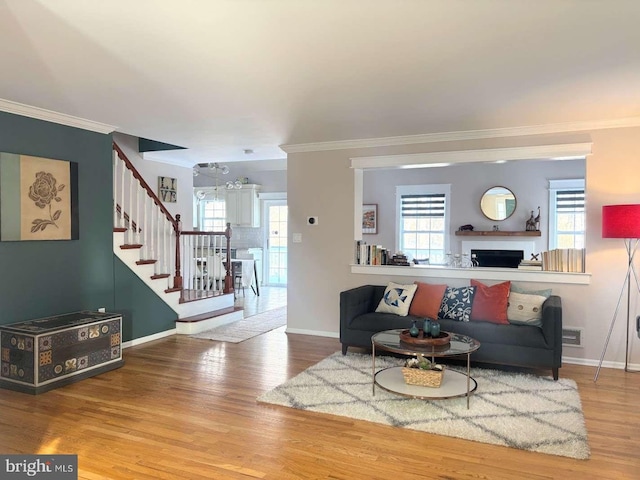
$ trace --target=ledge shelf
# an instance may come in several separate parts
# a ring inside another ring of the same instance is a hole
[[[471,279],[503,281],[509,280],[516,281],[546,283],[556,283],[580,285],[590,285],[591,273],[576,273],[545,271],[536,271],[513,268],[492,268],[486,267],[464,268],[453,268],[441,266],[429,265],[398,266],[380,265],[357,265],[351,264],[351,273],[373,275],[416,277],[443,279],[447,278],[456,279]]]
[[[456,231],[455,234],[457,236],[517,236],[540,237],[541,235],[541,231],[496,231],[490,230],[492,231]]]

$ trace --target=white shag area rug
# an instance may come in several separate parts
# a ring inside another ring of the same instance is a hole
[[[193,335],[191,337],[234,343],[238,343],[283,326],[287,324],[287,313],[286,306],[255,315],[233,322]]]
[[[561,378],[556,382],[550,377],[477,368],[472,368],[471,373],[479,385],[471,397],[469,410],[465,397],[442,400],[422,400],[399,396],[376,387],[376,394],[372,397],[371,355],[350,353],[345,356],[337,352],[272,390],[258,397],[259,402],[342,416],[437,434],[532,451],[586,460],[590,454],[580,398],[575,381]],[[403,365],[402,359],[392,357],[376,356],[376,371],[392,366]]]

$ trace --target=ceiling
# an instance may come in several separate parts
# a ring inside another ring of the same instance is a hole
[[[158,159],[188,166],[201,162],[279,159],[287,156],[279,146],[285,145],[579,122],[596,122],[640,117],[640,0],[607,0],[279,0],[0,0],[0,99],[111,125],[120,132],[188,148],[158,155]]]

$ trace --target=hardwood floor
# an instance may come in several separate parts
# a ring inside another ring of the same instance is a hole
[[[244,318],[287,305],[287,291],[286,287],[260,286],[260,295],[256,295],[250,288],[245,288],[245,291],[239,290],[235,300],[235,306],[244,308]]]
[[[603,368],[598,384],[593,383],[594,368],[568,365],[561,369],[561,375],[578,381],[585,414],[592,456],[587,462],[461,440],[344,418],[255,403],[256,397],[341,348],[337,339],[285,334],[284,327],[238,344],[223,343],[180,336],[173,336],[124,350],[125,367],[36,396],[0,389],[0,451],[4,453],[78,453],[80,479],[348,479],[640,479],[640,415],[637,408],[640,397],[640,376]]]

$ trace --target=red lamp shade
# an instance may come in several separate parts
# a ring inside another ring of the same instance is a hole
[[[640,238],[640,204],[628,204],[626,205],[613,205],[603,206],[602,211],[602,238]]]

